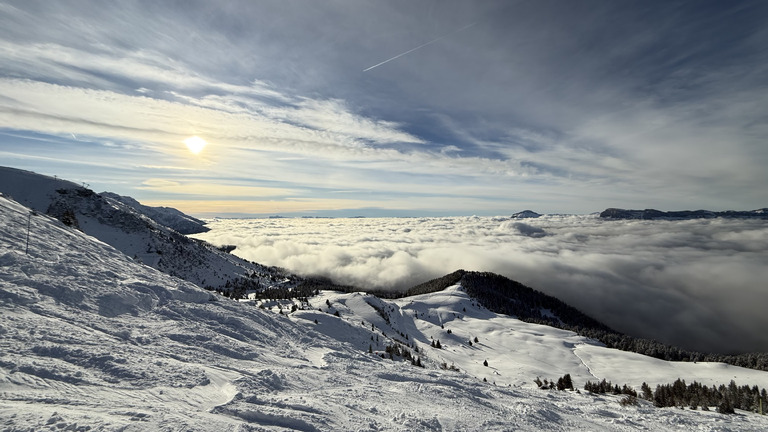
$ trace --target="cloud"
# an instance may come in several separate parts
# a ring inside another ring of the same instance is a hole
[[[190,199],[179,200],[177,199],[143,200],[142,204],[153,206],[169,206],[180,210],[188,214],[194,214],[212,217],[220,216],[235,217],[242,217],[255,214],[264,215],[279,215],[300,213],[309,214],[319,211],[335,211],[345,209],[355,209],[367,207],[371,202],[351,199],[331,199],[293,198],[266,200],[258,198],[246,199],[233,194],[233,198],[227,200],[195,196]],[[275,190],[264,188],[267,196],[270,193],[280,193],[279,189]],[[244,188],[243,191],[252,189],[258,192],[259,188]],[[195,194],[195,190],[189,190],[187,194]]]
[[[301,8],[275,2],[235,2],[214,7],[197,1],[181,7],[142,0],[116,5],[64,3],[43,7],[30,3],[0,4],[0,127],[27,136],[48,134],[60,138],[57,146],[28,148],[15,137],[2,136],[2,146],[25,168],[53,167],[48,173],[90,175],[92,184],[115,177],[104,171],[24,157],[55,153],[70,161],[98,159],[100,167],[112,162],[122,168],[118,193],[157,200],[157,191],[135,188],[149,177],[171,177],[181,168],[198,174],[210,182],[230,178],[243,183],[256,176],[294,190],[316,185],[315,194],[354,189],[355,198],[371,207],[391,208],[406,199],[416,214],[425,196],[440,197],[443,214],[509,212],[526,206],[549,212],[587,212],[611,206],[628,206],[644,196],[642,206],[669,209],[684,207],[721,209],[757,207],[768,195],[754,185],[768,182],[764,147],[766,99],[765,7],[758,3],[701,8],[691,4],[623,5],[603,4],[588,8],[554,2],[447,2],[440,6],[409,2],[303,2]],[[199,158],[192,158],[178,142],[195,134],[212,144]],[[436,38],[432,44],[365,73],[360,70]],[[483,198],[476,210],[466,210],[461,204],[478,195]],[[146,173],[146,160],[171,169]],[[112,149],[94,148],[100,142],[116,143]]]
[[[152,178],[143,182],[143,187],[158,192],[165,192],[180,195],[194,195],[198,197],[212,197],[219,199],[226,197],[235,198],[243,198],[289,196],[305,195],[307,193],[301,190],[270,187],[264,187],[228,184],[224,182],[210,183],[203,183],[196,179],[191,181],[174,181],[156,178]]]
[[[539,227],[532,226],[528,224],[520,222],[512,223],[512,228],[516,229],[519,233],[526,236],[535,238],[542,237],[546,235],[546,231]]]
[[[227,182],[221,179],[220,172],[226,172],[242,184],[267,179],[280,182],[283,189],[304,190],[309,185],[330,190],[357,188],[358,201],[368,200],[366,207],[428,208],[420,205],[441,199],[444,207],[446,202],[434,188],[439,185],[451,197],[461,196],[465,203],[480,202],[475,211],[482,211],[500,194],[508,194],[508,188],[492,179],[498,177],[523,177],[528,171],[515,162],[477,157],[455,157],[421,147],[420,140],[397,129],[397,124],[368,119],[352,113],[339,101],[309,102],[302,98],[294,108],[271,107],[256,99],[249,99],[251,106],[243,111],[220,109],[204,100],[186,97],[183,102],[101,90],[94,90],[31,81],[0,78],[0,89],[8,98],[0,103],[4,115],[0,127],[33,130],[37,133],[67,138],[76,129],[79,140],[71,143],[59,138],[54,150],[68,156],[87,149],[89,160],[103,159],[99,166],[115,164],[152,172],[137,180],[137,184],[158,175],[173,176],[173,172],[185,171],[209,183],[197,190],[228,189]],[[181,142],[192,133],[203,136],[210,144],[199,157],[193,157]],[[138,193],[118,192],[143,198],[147,192],[162,192],[157,188],[135,188]],[[188,195],[191,189],[182,187],[171,189],[166,187],[163,192]],[[415,149],[399,149],[388,146],[394,142],[415,144]],[[267,189],[263,195],[253,188],[253,197],[276,195]],[[401,204],[404,195],[412,195],[409,203]],[[153,160],[152,168],[145,168],[147,159]],[[462,177],[467,184],[455,184]],[[20,146],[14,153],[24,155]],[[276,205],[270,213],[281,212]],[[159,170],[163,165],[174,168]],[[216,96],[219,101],[229,97]],[[236,100],[243,95],[231,95]]]
[[[768,294],[763,288],[768,276],[768,228],[763,221],[717,219],[690,221],[604,221],[592,216],[546,216],[522,223],[503,218],[471,217],[437,218],[335,219],[254,219],[211,222],[212,231],[198,236],[218,244],[235,244],[237,255],[257,262],[285,267],[297,273],[323,275],[342,283],[369,288],[401,289],[459,269],[497,272],[559,298],[621,331],[703,351],[768,351],[768,335],[761,331],[768,323],[763,306],[768,303]]]

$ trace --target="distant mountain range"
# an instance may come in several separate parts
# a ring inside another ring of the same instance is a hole
[[[600,217],[606,219],[635,219],[652,220],[663,219],[676,220],[699,219],[722,218],[741,218],[768,219],[768,208],[764,208],[750,211],[736,211],[732,210],[722,211],[696,210],[670,211],[662,211],[654,209],[636,210],[632,210],[613,208],[609,208],[600,213]]]
[[[724,211],[696,210],[668,211],[662,211],[654,209],[646,209],[642,210],[613,208],[608,208],[600,213],[599,217],[605,219],[632,219],[655,220],[679,220],[698,219],[721,218],[737,218],[768,219],[768,208],[745,211],[728,210]],[[543,215],[531,210],[525,210],[515,213],[510,216],[513,219],[529,219],[541,217]]]

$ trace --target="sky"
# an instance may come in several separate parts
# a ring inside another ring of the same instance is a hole
[[[341,1],[35,1],[0,1],[0,164],[79,181],[95,190],[131,196],[145,204],[171,206],[200,217],[263,215],[381,216],[502,215],[530,208],[541,213],[590,213],[610,207],[630,208],[744,210],[765,207],[768,202],[768,122],[768,3],[761,1]],[[196,155],[183,142],[195,135],[208,144]]]
[[[365,218],[278,218],[222,219],[211,222],[209,232],[194,236],[217,245],[236,245],[233,254],[267,265],[276,265],[304,275],[323,275],[337,282],[365,289],[401,290],[460,269],[498,273],[560,299],[621,332],[704,352],[768,352],[768,315],[764,312],[768,299],[765,283],[768,277],[768,225],[762,220],[738,219],[679,220],[675,221],[606,220],[592,215],[568,215],[516,220],[505,217]]]

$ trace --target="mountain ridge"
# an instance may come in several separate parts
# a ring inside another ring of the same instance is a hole
[[[143,205],[131,197],[123,196],[110,192],[103,192],[98,195],[110,198],[132,207],[138,211],[154,220],[160,224],[173,229],[182,234],[187,235],[201,233],[209,231],[211,229],[205,226],[205,222],[201,220],[188,215],[174,208],[161,206],[162,207],[154,207]]]
[[[745,218],[768,219],[768,208],[764,208],[747,211],[737,211],[733,210],[721,211],[697,210],[667,211],[662,211],[654,209],[635,210],[631,210],[615,208],[608,208],[600,213],[599,217],[605,219],[631,219],[654,220],[662,220],[666,219],[673,220],[701,219],[724,218]]]
[[[298,284],[301,279],[275,267],[269,267],[247,261],[202,241],[193,239],[162,223],[170,221],[175,225],[193,229],[196,225],[196,220],[174,209],[170,211],[141,205],[134,207],[135,200],[110,193],[98,194],[82,185],[64,180],[14,168],[0,167],[0,191],[37,212],[55,217],[63,222],[99,239],[142,263],[212,290],[229,290],[228,285],[236,285],[253,289],[275,287],[290,289]],[[162,222],[156,220],[143,212],[148,210]]]

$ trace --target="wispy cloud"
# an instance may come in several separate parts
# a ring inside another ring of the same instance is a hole
[[[764,150],[768,57],[762,48],[768,40],[761,18],[768,14],[761,3],[724,4],[710,10],[689,4],[623,5],[604,4],[589,8],[544,1],[529,4],[494,1],[478,3],[450,2],[438,8],[417,4],[305,2],[300,8],[269,2],[236,2],[214,8],[202,2],[179,6],[140,1],[107,6],[92,2],[39,6],[29,3],[0,4],[0,128],[18,133],[2,137],[2,144],[24,168],[70,172],[68,166],[37,162],[38,148],[24,148],[30,137],[50,136],[74,158],[104,165],[110,157],[124,168],[120,193],[156,200],[155,191],[127,186],[160,176],[157,166],[170,166],[192,171],[209,181],[233,177],[242,182],[253,176],[294,190],[316,185],[316,192],[356,189],[360,199],[382,209],[407,201],[416,211],[430,189],[446,214],[465,210],[456,203],[475,193],[484,198],[481,209],[511,212],[527,206],[543,211],[590,212],[609,206],[637,206],[729,208],[758,207],[768,196],[757,184],[768,183],[768,153]],[[203,136],[211,145],[194,159],[179,142],[191,135]],[[363,73],[363,69],[425,43],[430,45]],[[107,172],[88,169],[94,180],[110,178]],[[112,153],[96,147],[98,142],[111,147]]]
[[[197,178],[191,181],[185,181],[171,180],[156,178],[152,178],[142,182],[142,188],[150,189],[156,192],[181,195],[194,195],[199,199],[208,197],[219,199],[223,197],[236,198],[244,198],[259,199],[265,197],[278,197],[276,196],[291,197],[305,195],[307,191],[272,187],[264,187],[226,184],[222,181],[207,183],[200,182]]]

